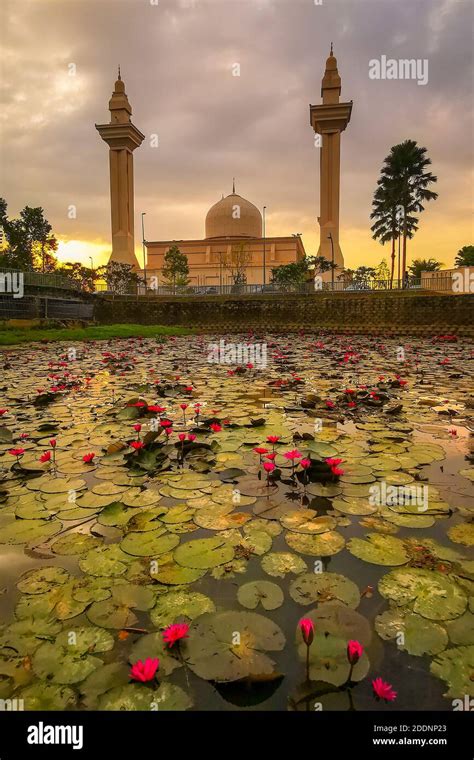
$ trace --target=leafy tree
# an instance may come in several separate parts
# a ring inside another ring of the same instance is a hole
[[[408,270],[413,277],[417,279],[421,278],[421,272],[426,271],[434,272],[435,271],[439,271],[443,264],[439,262],[434,259],[430,258],[431,259],[414,259]]]
[[[57,249],[57,241],[52,232],[52,227],[44,216],[43,208],[25,206],[18,219],[7,219],[7,205],[4,199],[0,199],[0,223],[4,231],[7,245],[3,255],[6,266],[27,271],[54,271],[57,267],[57,261],[54,254]]]
[[[289,290],[296,286],[302,285],[308,280],[310,269],[315,263],[315,257],[305,257],[299,261],[280,266],[271,270],[271,282],[279,287],[283,290]],[[325,257],[317,257],[322,259]]]
[[[414,140],[406,140],[392,147],[390,153],[384,160],[378,185],[374,198],[373,214],[376,221],[373,232],[383,243],[393,239],[394,231],[394,209],[396,209],[399,217],[397,233],[402,236],[402,257],[401,278],[405,279],[407,251],[407,239],[411,239],[418,228],[418,218],[414,216],[424,210],[424,203],[437,198],[438,194],[428,188],[437,181],[437,177],[425,169],[431,165],[431,160],[427,155],[427,149],[419,146]],[[392,241],[392,265],[394,264]]]
[[[107,288],[112,291],[119,294],[127,294],[136,292],[138,284],[142,282],[142,280],[137,273],[133,271],[132,265],[118,262],[112,260],[106,265],[98,268],[95,272],[97,280],[105,280],[107,284]]]
[[[466,245],[461,248],[458,252],[455,259],[455,267],[465,267],[474,266],[474,245]]]
[[[178,246],[174,245],[169,248],[164,257],[164,265],[162,269],[162,275],[164,283],[173,288],[173,293],[183,289],[189,284],[189,268],[187,256],[180,251]]]
[[[99,278],[98,271],[84,266],[77,262],[67,262],[57,270],[57,273],[68,278],[77,284],[78,289],[88,292],[93,292],[95,289],[95,283]]]

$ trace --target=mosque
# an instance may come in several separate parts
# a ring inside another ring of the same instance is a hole
[[[301,261],[306,255],[301,235],[270,237],[266,235],[264,216],[254,204],[236,193],[234,180],[232,193],[218,201],[209,209],[205,221],[205,235],[203,239],[146,241],[147,261],[147,272],[157,274],[162,270],[165,253],[174,245],[188,257],[189,284],[197,286],[220,286],[234,283],[263,284],[271,282],[271,270],[283,265]],[[315,133],[320,136],[320,244],[318,253],[342,269],[344,261],[339,242],[340,168],[340,135],[350,121],[352,102],[340,102],[341,82],[331,44],[321,88],[322,103],[310,106],[310,124]],[[112,241],[111,260],[132,265],[136,271],[143,271],[134,252],[134,212],[133,151],[140,146],[145,137],[130,120],[132,112],[119,69],[118,77],[109,105],[110,123],[95,126],[101,137],[109,146]]]

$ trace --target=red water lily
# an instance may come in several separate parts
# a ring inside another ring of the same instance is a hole
[[[170,648],[176,643],[185,638],[188,638],[189,625],[185,623],[176,623],[178,624],[173,624],[167,627],[163,634],[163,638]]]
[[[144,443],[140,441],[132,441],[129,445],[135,450],[137,451],[142,448],[144,447]]]
[[[210,425],[210,429],[215,433],[220,432],[222,429],[221,425],[220,425],[217,423],[213,423],[211,424]]]
[[[8,409],[4,408],[1,408],[0,411],[0,416],[2,416],[8,412]]]
[[[191,433],[187,435],[187,437],[190,442],[194,442],[192,441],[196,440],[196,435]]]
[[[330,457],[332,458],[326,458],[325,461],[330,467],[337,466],[343,462],[343,458],[334,458]]]
[[[397,696],[397,692],[393,691],[392,685],[386,682],[380,677],[378,677],[372,681],[372,684],[374,695],[377,699],[382,699],[386,701],[386,702],[395,700]]]
[[[39,460],[42,464],[51,460],[51,453],[50,451],[46,451],[40,456]]]
[[[91,452],[86,454],[82,458],[84,462],[85,463],[89,464],[92,463],[95,456],[95,453]]]
[[[304,618],[299,621],[299,625],[304,643],[309,647],[313,641],[315,628],[314,624],[312,620],[308,618]]]
[[[7,452],[11,455],[17,457],[17,459],[23,455],[26,449],[22,448],[12,448]]]
[[[363,647],[358,640],[350,640],[347,645],[347,657],[349,662],[352,667],[357,664],[363,653]]]
[[[130,678],[144,683],[150,681],[154,678],[159,666],[159,658],[147,658],[144,662],[140,660],[133,664],[130,670]]]

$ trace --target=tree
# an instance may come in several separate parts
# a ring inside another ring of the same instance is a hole
[[[76,284],[79,290],[89,292],[93,292],[95,289],[95,283],[99,276],[98,271],[84,266],[77,262],[67,262],[57,270],[57,273],[70,279]]]
[[[413,215],[424,211],[424,203],[437,198],[438,194],[428,188],[437,181],[437,177],[425,169],[431,165],[431,160],[427,155],[427,149],[419,146],[412,140],[406,140],[392,147],[390,153],[384,160],[378,185],[381,189],[379,194],[375,193],[373,215],[380,224],[373,231],[383,242],[393,238],[386,235],[394,235],[393,220],[393,209],[397,208],[399,216],[399,233],[402,237],[402,257],[401,278],[405,279],[407,250],[407,239],[411,239],[418,228],[418,218]],[[394,260],[392,242],[392,265]]]
[[[397,213],[397,205],[393,185],[388,182],[384,185],[379,185],[375,192],[372,206],[373,208],[370,218],[376,220],[371,228],[374,239],[379,240],[382,245],[389,241],[391,242],[391,259],[390,282],[390,289],[392,286],[394,277],[396,253],[395,251],[396,241],[399,236],[399,229]]]
[[[165,284],[172,287],[174,292],[181,290],[187,286],[189,282],[189,268],[187,256],[180,251],[178,246],[174,245],[165,253],[164,260],[164,265],[162,269],[162,276]]]
[[[280,266],[271,270],[271,282],[279,287],[283,290],[290,290],[294,287],[301,285],[307,282],[310,269],[315,264],[315,257],[305,257],[299,261]]]
[[[466,245],[461,248],[458,252],[455,259],[455,267],[467,267],[474,266],[474,245]]]
[[[245,243],[241,243],[232,247],[230,254],[225,254],[222,258],[222,265],[224,269],[230,270],[232,280],[234,285],[241,285],[246,284],[247,279],[245,270],[252,259],[252,255]]]
[[[418,280],[421,276],[421,272],[426,271],[434,272],[435,271],[439,271],[443,264],[439,262],[434,259],[430,258],[431,259],[415,259],[409,267],[409,271],[412,276]]]
[[[43,208],[25,206],[18,219],[7,219],[7,205],[4,199],[0,199],[0,223],[4,231],[7,245],[3,255],[5,266],[26,271],[54,271],[57,267],[57,261],[54,254],[57,249],[57,241],[52,232],[52,227],[44,216]]]
[[[119,294],[127,294],[136,292],[138,284],[142,282],[142,280],[137,273],[133,271],[132,265],[118,262],[110,260],[107,265],[99,267],[95,273],[97,280],[105,280],[107,284],[107,289]]]

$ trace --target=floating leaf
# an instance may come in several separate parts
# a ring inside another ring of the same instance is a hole
[[[342,535],[335,531],[328,531],[319,535],[310,535],[288,532],[285,535],[285,541],[291,548],[303,554],[307,554],[313,556],[330,556],[338,553],[345,547],[345,540]]]
[[[215,608],[213,601],[208,597],[201,593],[188,591],[176,590],[161,595],[158,599],[154,608],[151,610],[150,615],[153,625],[158,628],[164,628],[184,618],[191,620],[207,612],[213,612]]]
[[[404,544],[400,539],[390,535],[381,535],[377,533],[370,533],[363,539],[354,537],[349,540],[347,547],[349,552],[363,561],[378,565],[389,565],[394,566],[406,564],[409,560]]]
[[[293,574],[297,575],[306,571],[307,566],[304,560],[300,557],[294,554],[287,552],[277,552],[268,554],[262,558],[261,563],[262,569],[270,576],[283,578],[288,574]]]
[[[279,626],[271,620],[255,613],[226,611],[202,616],[192,625],[186,647],[186,661],[191,670],[202,678],[219,682],[229,682],[246,678],[251,679],[275,675],[274,663],[266,653],[268,651],[281,651],[285,644],[285,638]]]
[[[284,599],[284,595],[281,589],[277,584],[267,581],[262,580],[260,581],[253,581],[239,587],[237,594],[237,598],[240,604],[248,609],[255,609],[260,605],[266,610],[271,610],[279,608],[283,603]]]
[[[300,575],[291,582],[289,592],[294,601],[303,605],[307,605],[336,600],[344,603],[355,610],[360,602],[360,593],[358,587],[348,578],[340,574],[328,572],[322,572],[320,573],[305,573]]]
[[[463,614],[467,606],[467,595],[455,581],[439,572],[417,568],[402,568],[391,571],[379,581],[378,588],[381,595],[399,605],[413,604],[413,610],[424,617],[433,620],[452,620]]]
[[[445,696],[464,700],[465,696],[474,697],[474,682],[471,675],[474,671],[474,645],[469,646],[462,646],[449,649],[438,655],[433,661],[430,668],[432,674],[446,682],[450,686]]]
[[[437,654],[445,649],[448,643],[448,636],[444,628],[438,624],[426,619],[415,613],[398,608],[388,610],[375,618],[375,629],[382,639],[395,639],[399,649],[411,655],[420,656]]]
[[[234,556],[234,548],[227,542],[216,537],[205,539],[195,539],[181,545],[175,550],[174,555],[176,562],[182,566],[200,569],[212,568],[232,560]]]

